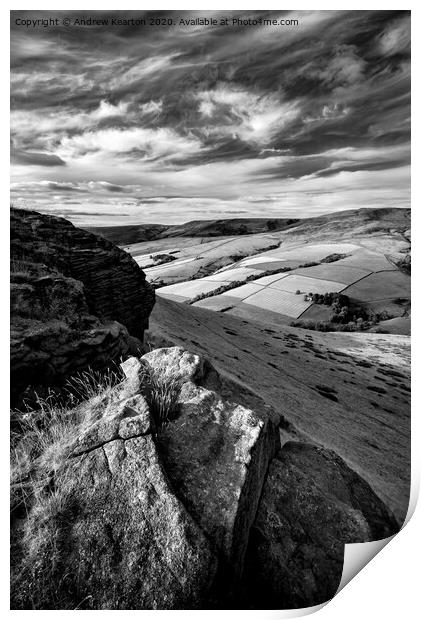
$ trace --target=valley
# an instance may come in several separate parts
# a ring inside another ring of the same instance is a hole
[[[269,324],[288,324],[299,319],[301,327],[317,328],[316,322],[329,323],[332,329],[332,308],[314,302],[314,295],[340,293],[346,297],[351,310],[341,324],[350,325],[349,330],[359,329],[357,318],[363,316],[365,329],[380,329],[387,334],[390,320],[397,319],[390,327],[396,333],[408,334],[410,330],[410,278],[408,272],[400,268],[403,260],[410,260],[410,223],[408,209],[362,209],[300,220],[239,220],[236,225],[231,219],[223,226],[218,222],[193,223],[158,229],[152,225],[138,228],[139,241],[135,242],[133,227],[120,230],[118,239],[121,246],[133,256],[160,297],[206,309]],[[117,231],[96,229],[98,233],[117,241]],[[153,240],[143,240],[152,230],[155,236]],[[228,230],[236,235],[216,236]]]

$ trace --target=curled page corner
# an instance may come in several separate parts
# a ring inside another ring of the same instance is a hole
[[[360,543],[351,543],[345,545],[343,566],[341,581],[335,596],[374,558],[396,535],[395,534],[387,538],[375,541]]]
[[[382,550],[390,541],[404,529],[414,513],[419,494],[419,480],[413,475],[407,513],[405,520],[399,532],[387,538],[376,541],[345,544],[343,567],[341,581],[335,596]]]
[[[418,501],[420,489],[420,477],[419,473],[416,469],[414,463],[412,463],[411,482],[411,486],[410,497],[406,517],[401,529],[403,529],[408,523],[412,517],[415,511],[416,506]]]
[[[273,610],[259,610],[259,617],[263,620],[271,620],[276,617],[277,618],[297,618],[302,617],[313,614],[319,611],[328,604],[329,600],[314,606],[302,608],[287,609]],[[247,617],[247,610],[246,613],[246,619]],[[252,616],[255,618],[255,615]]]

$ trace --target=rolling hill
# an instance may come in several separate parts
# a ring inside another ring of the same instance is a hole
[[[159,231],[159,238],[123,246],[144,270],[148,279],[157,289],[157,294],[168,299],[269,324],[289,324],[293,321],[300,321],[302,326],[314,329],[316,323],[331,323],[332,306],[316,299],[319,295],[341,294],[349,311],[342,323],[354,323],[360,318],[382,323],[379,329],[409,333],[410,299],[410,222],[408,209],[359,209],[298,221],[272,220],[248,220],[228,220],[224,229],[216,222],[193,222]],[[238,234],[216,237],[212,234],[235,230]],[[382,322],[396,318],[401,320],[392,324]],[[211,235],[203,237],[195,234]]]
[[[150,224],[123,226],[86,227],[89,231],[102,236],[119,245],[125,245],[152,240],[179,237],[219,237],[235,235],[253,234],[276,230],[283,230],[298,223],[300,219],[286,218],[238,218],[236,219],[206,220],[190,221],[184,224],[167,226],[155,224]]]

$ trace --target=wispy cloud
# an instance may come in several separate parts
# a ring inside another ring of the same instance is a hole
[[[31,202],[36,208],[59,211],[71,218],[125,217],[134,221],[183,220],[225,213],[272,214],[300,213],[304,215],[336,209],[378,205],[408,206],[409,196],[410,83],[410,17],[406,11],[251,11],[245,17],[272,16],[299,20],[299,26],[282,28],[271,26],[243,27],[98,28],[12,29],[11,115],[13,200]],[[197,16],[230,17],[234,12],[184,12],[183,18]],[[31,18],[50,16],[45,11],[27,13]]]
[[[282,102],[279,96],[263,93],[255,93],[239,88],[234,88],[230,85],[222,84],[213,90],[203,91],[197,95],[199,102],[199,110],[202,115],[212,126],[212,132],[221,135],[237,136],[243,141],[259,145],[266,145],[275,136],[287,127],[298,117],[300,109],[297,102]]]

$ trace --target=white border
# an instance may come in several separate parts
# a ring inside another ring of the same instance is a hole
[[[319,619],[330,620],[378,617],[405,620],[419,616],[419,560],[421,545],[421,512],[419,508],[406,527],[339,594],[318,613]],[[1,266],[2,286],[6,287],[8,280],[8,257],[9,151],[9,126],[4,120],[9,117],[9,103],[7,95],[9,86],[9,10],[123,10],[110,2],[75,1],[69,6],[50,1],[46,2],[7,3],[1,10],[1,56],[3,83],[1,102],[2,110],[1,172],[4,176],[1,188],[3,196],[1,214]],[[381,2],[354,1],[347,6],[331,2],[300,2],[282,6],[278,2],[266,1],[263,9],[287,10],[412,10],[413,89],[413,110],[421,110],[418,81],[420,54],[420,32],[417,5],[413,2],[398,3],[385,0]],[[8,404],[5,396],[8,390],[8,351],[9,347],[7,294],[4,289],[1,307],[2,326],[1,335],[1,373],[4,405],[0,421],[4,426],[1,436],[5,444],[1,452],[2,490],[5,496],[1,530],[4,537],[9,530],[7,505],[8,499]],[[256,2],[231,2],[215,0],[211,3],[187,2],[124,2],[124,10],[166,10],[257,10]],[[419,126],[418,115],[412,114],[415,170],[413,177],[413,227],[417,232],[413,250],[413,260],[415,264],[413,280],[413,307],[418,308],[419,293],[417,280],[420,269],[417,246],[419,216],[417,212],[421,208],[418,163]],[[163,611],[107,612],[107,616],[133,613],[143,618],[153,614],[152,619],[170,613],[176,618],[213,618],[216,614],[221,618],[272,618],[284,616],[278,612],[244,611],[215,612]],[[420,403],[417,385],[414,380],[413,390],[412,443],[412,461],[413,493],[419,487],[421,446],[420,441]],[[8,584],[9,580],[8,551],[8,540],[3,538],[4,546],[0,580],[2,608],[6,615],[18,614],[25,616],[33,612],[8,612]],[[419,332],[417,320],[413,320],[413,377],[419,372]],[[57,617],[74,612],[52,612]],[[38,611],[38,619],[51,612]],[[79,611],[78,614],[100,613]]]

